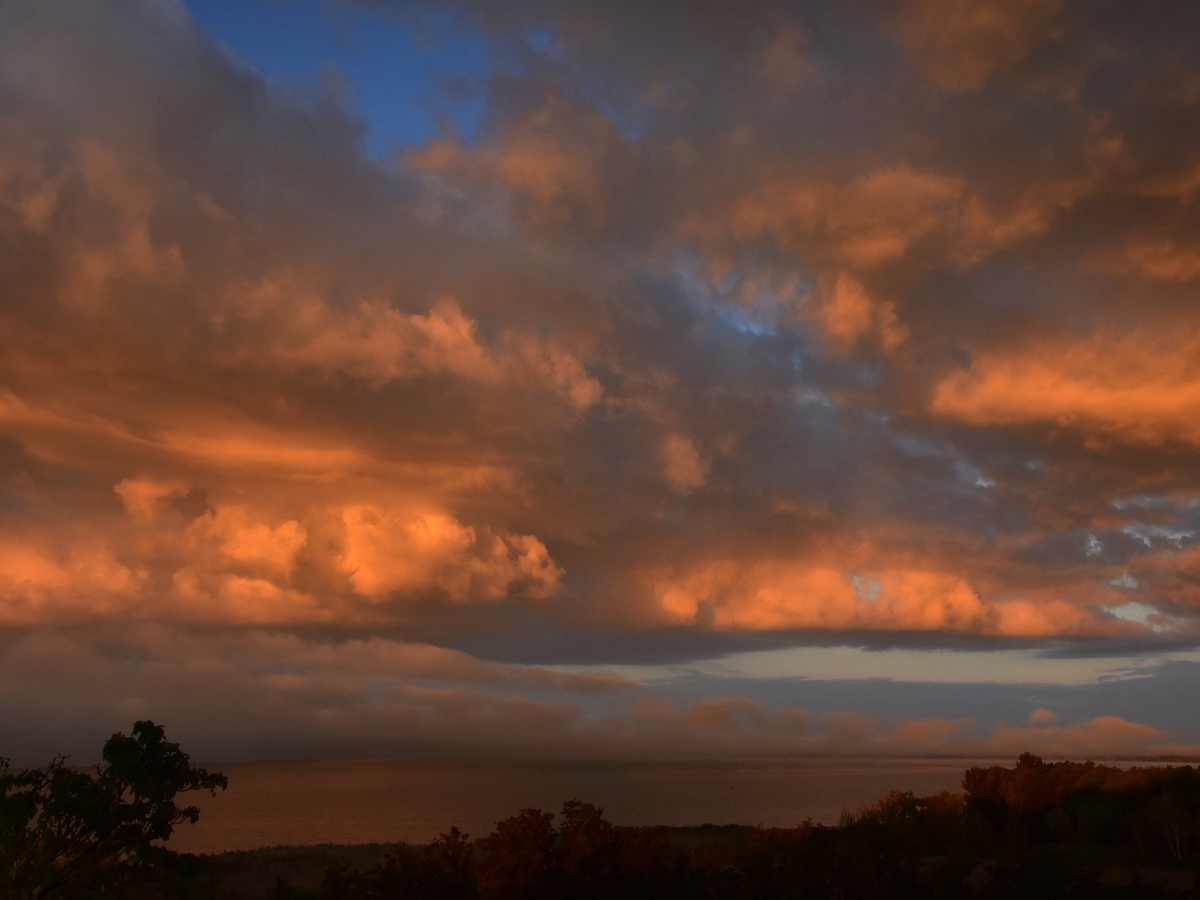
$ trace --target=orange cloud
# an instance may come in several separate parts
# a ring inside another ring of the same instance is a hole
[[[872,170],[840,184],[793,179],[791,183],[772,182],[761,194],[743,197],[731,212],[732,231],[743,239],[768,234],[801,253],[816,244],[828,243],[827,253],[839,262],[862,272],[903,257],[916,243],[943,229],[955,215],[965,189],[961,178],[917,170],[903,165]]]
[[[827,283],[823,292],[824,300],[813,315],[831,345],[843,351],[852,350],[866,335],[873,334],[883,352],[893,352],[908,338],[908,329],[897,321],[893,303],[873,301],[860,281],[845,272],[836,277],[831,286]]]
[[[350,309],[341,308],[326,296],[330,288],[308,283],[292,270],[283,270],[248,289],[231,290],[215,320],[220,330],[232,329],[235,323],[250,324],[261,330],[271,359],[287,367],[310,366],[334,375],[363,380],[376,389],[393,382],[446,374],[470,382],[502,389],[506,387],[535,388],[559,394],[580,412],[600,401],[603,392],[578,355],[556,338],[542,339],[535,335],[507,328],[493,344],[481,337],[479,321],[466,315],[455,300],[443,296],[425,313],[406,313],[384,299],[363,300]],[[262,365],[264,347],[259,345],[242,349],[243,362]]]
[[[1018,747],[1031,748],[1045,755],[1073,758],[1142,752],[1165,741],[1169,736],[1165,732],[1147,725],[1130,722],[1116,716],[1104,716],[1076,725],[1048,725],[1032,728],[1017,726],[999,725],[985,745],[997,753],[1008,752],[1010,756]]]
[[[295,345],[279,347],[277,352],[283,358],[322,366],[333,371],[361,378],[377,386],[396,379],[447,372],[466,378],[484,380],[497,380],[501,373],[490,351],[480,341],[476,322],[468,319],[453,301],[442,301],[427,314],[406,315],[383,303],[362,303],[353,314],[337,319],[318,301],[310,301],[312,305],[301,313],[301,319],[307,319]]]
[[[1009,73],[1028,56],[1038,44],[1055,36],[1052,22],[1063,4],[1062,0],[905,0],[897,10],[896,33],[901,44],[915,55],[918,64],[933,82],[943,89],[957,91],[979,89],[994,77]]]
[[[1122,260],[1116,264],[1109,263],[1108,268],[1124,273],[1136,274],[1152,281],[1180,284],[1191,282],[1200,276],[1200,245],[1182,245],[1169,239],[1156,241],[1135,241],[1126,246]]]
[[[158,518],[167,502],[187,494],[190,488],[186,483],[178,480],[162,481],[151,478],[140,477],[124,479],[115,486],[114,490],[120,497],[127,511],[139,524],[150,525]]]
[[[537,537],[465,525],[447,514],[371,504],[309,508],[291,519],[261,506],[215,502],[193,518],[164,502],[191,494],[185,484],[127,478],[117,486],[129,518],[111,522],[106,534],[0,536],[0,622],[49,625],[77,621],[173,621],[267,623],[391,620],[397,613],[387,602],[393,599],[434,598],[460,603],[550,599],[561,595],[563,572]]]
[[[176,570],[171,577],[170,599],[175,609],[175,616],[186,621],[239,624],[259,624],[306,621],[335,621],[329,605],[319,603],[317,599],[267,578],[241,575],[231,572],[185,566]]]
[[[143,587],[146,574],[122,564],[104,544],[98,541],[84,540],[66,548],[53,547],[48,541],[4,535],[0,539],[0,625],[28,625],[74,618],[102,617],[125,610]]]
[[[410,154],[405,161],[416,169],[470,183],[499,185],[516,201],[520,216],[527,226],[539,231],[562,228],[591,234],[602,228],[610,213],[611,200],[604,181],[612,174],[605,171],[629,151],[627,145],[608,118],[597,111],[580,109],[553,92],[532,113],[510,122],[492,146],[473,150],[453,141],[432,142],[426,149]]]
[[[385,511],[373,506],[364,505],[345,508],[342,514],[346,535],[341,565],[358,595],[381,599],[391,594],[433,589],[444,591],[454,602],[501,600],[517,589],[534,599],[546,599],[557,594],[563,571],[555,565],[543,544],[531,535],[482,534],[444,514]]]
[[[1134,626],[1097,617],[1073,599],[1037,596],[984,599],[964,576],[943,570],[878,567],[879,559],[861,569],[850,568],[853,558],[871,559],[871,554],[861,548],[844,550],[842,562],[773,559],[753,561],[711,560],[672,569],[649,569],[643,576],[663,621],[693,624],[720,630],[835,629],[872,629],[958,632],[1028,637],[1106,633]]]
[[[1046,340],[1028,349],[982,354],[969,369],[946,377],[936,387],[930,406],[934,414],[978,425],[1012,425],[1035,424],[1077,430],[1096,440],[1148,445],[1177,442],[1200,445],[1200,372],[1195,361],[1200,339],[1193,334],[1158,337],[1143,332],[1119,339],[1104,335],[1079,341]]]
[[[1173,750],[1167,743],[1170,736],[1161,730],[1114,716],[1103,716],[1074,724],[1054,724],[1058,717],[1043,710],[1036,710],[1029,727],[1000,722],[982,730],[973,719],[907,721],[896,727],[881,743],[891,751],[906,747],[914,751],[938,753],[952,753],[985,758],[1014,757],[1021,752],[1030,751],[1049,758],[1076,759],[1169,754]]]
[[[264,523],[251,521],[248,511],[243,506],[220,505],[190,523],[184,539],[194,547],[202,545],[214,545],[224,561],[245,571],[262,573],[266,577],[285,578],[291,575],[296,563],[296,557],[307,541],[307,531],[296,520],[289,520],[273,528]]]
[[[684,494],[703,486],[707,480],[710,462],[702,457],[691,440],[682,435],[674,434],[669,436],[663,446],[664,472],[668,482],[674,491]]]

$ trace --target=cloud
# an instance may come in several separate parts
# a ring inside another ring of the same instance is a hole
[[[371,506],[348,507],[342,514],[346,532],[346,550],[339,560],[356,592],[369,597],[382,597],[392,592],[437,587],[457,601],[473,599],[495,600],[505,598],[511,589],[536,599],[547,599],[558,592],[563,571],[555,565],[543,544],[531,535],[477,535],[476,531],[440,514],[392,515]]]
[[[701,457],[694,444],[686,436],[674,434],[669,436],[663,447],[664,471],[668,482],[675,491],[685,494],[704,485],[708,475],[709,463]]]
[[[553,600],[561,594],[562,572],[537,537],[475,528],[436,510],[373,504],[302,508],[297,518],[284,518],[261,507],[217,502],[190,519],[185,500],[194,492],[185,484],[133,477],[116,485],[129,517],[112,521],[108,534],[4,536],[0,541],[0,558],[7,564],[0,585],[0,607],[9,623],[48,623],[86,619],[226,622],[387,621],[402,615],[393,604],[440,600],[454,604]]]
[[[1106,335],[1075,341],[1049,341],[1017,352],[986,354],[975,360],[969,370],[951,374],[937,385],[930,407],[934,413],[978,425],[1020,425],[1031,423],[1078,433],[1088,441],[1129,443],[1156,446],[1178,442],[1195,446],[1200,438],[1193,424],[1200,395],[1193,359],[1198,338],[1190,334],[1155,335],[1143,333],[1118,338]]]
[[[957,91],[979,89],[994,77],[1008,74],[1028,57],[1039,44],[1057,37],[1053,21],[1063,5],[1062,0],[1019,0],[1012,2],[997,0],[910,0],[900,4],[897,11],[896,32],[900,43],[913,53],[920,67],[930,79],[942,89]]]
[[[1028,749],[1050,758],[1155,756],[1197,752],[1156,727],[1110,714],[1016,723],[981,716],[944,719],[905,716],[902,710],[873,716],[838,708],[811,711],[792,704],[765,703],[731,692],[685,701],[605,671],[577,675],[537,666],[499,664],[450,648],[378,637],[327,639],[253,627],[232,635],[157,624],[83,629],[47,629],[8,637],[0,647],[0,711],[18,727],[7,749],[21,766],[56,752],[72,752],[85,763],[105,736],[141,717],[165,723],[195,758],[228,762],[259,758],[336,757],[434,753],[465,757],[504,754],[533,759],[675,758],[683,746],[690,757],[809,755],[906,756],[921,754],[1004,760]]]
[[[191,545],[214,545],[217,552],[225,563],[270,576],[288,577],[294,569],[297,553],[307,544],[307,531],[296,520],[289,520],[273,528],[263,523],[251,523],[247,509],[236,506],[221,506],[196,519],[189,525],[184,540]]]
[[[376,386],[398,379],[445,372],[469,379],[494,380],[500,375],[494,360],[479,340],[476,323],[466,318],[453,302],[444,300],[426,314],[405,315],[385,304],[364,302],[356,312],[339,323],[328,321],[322,304],[317,300],[308,310],[300,309],[297,318],[307,318],[298,346],[281,348],[277,351],[281,357],[320,366],[332,372],[360,378]],[[266,285],[255,291],[274,293],[279,289],[272,285]]]
[[[125,478],[115,486],[114,490],[120,497],[129,515],[140,524],[150,525],[158,518],[169,501],[186,496],[189,491],[188,485],[181,481],[159,481],[151,478],[139,477]]]
[[[842,273],[824,290],[825,300],[813,314],[823,333],[834,347],[844,350],[853,350],[862,338],[874,332],[882,349],[893,352],[907,338],[907,329],[896,321],[894,305],[888,302],[878,303],[873,302],[862,284],[851,275]]]
[[[1183,245],[1169,239],[1156,241],[1144,239],[1136,239],[1125,248],[1123,260],[1112,266],[1116,271],[1138,274],[1149,280],[1172,283],[1188,283],[1200,276],[1200,247]]]
[[[528,722],[528,742],[640,752],[702,738],[733,752],[874,748],[1132,747],[1187,744],[1096,710],[1005,726],[924,711],[907,725],[834,704],[806,711],[739,696],[714,680],[688,698],[656,697],[601,710],[605,691],[453,657],[449,646],[476,642],[498,658],[527,658],[556,635],[572,635],[591,661],[634,644],[651,660],[803,634],[806,641],[991,648],[1003,642],[1189,641],[1195,634],[1196,330],[1189,318],[1195,267],[1200,71],[1184,9],[1078,11],[1072,4],[929,0],[859,5],[578,3],[334,3],[382,28],[427,16],[480,42],[487,72],[462,85],[485,112],[469,135],[448,129],[384,162],[363,155],[366,120],[331,85],[278,86],[200,28],[178,2],[84,0],[66,18],[45,4],[10,3],[0,18],[0,643],[15,647],[8,674],[35,698],[72,697],[47,662],[83,653],[75,674],[114,691],[106,716],[191,709],[206,723],[223,721],[198,695],[210,676],[240,729],[226,744],[248,754],[286,745],[292,715],[309,746],[399,747],[373,735],[411,726],[430,747]],[[79,649],[61,630],[153,628],[192,662],[144,664],[165,686],[129,673],[150,650]],[[393,673],[381,694],[338,653],[375,657]],[[318,625],[337,652],[304,643]]]
[[[91,540],[81,541],[68,548],[40,546],[37,542],[13,536],[0,540],[0,625],[26,625],[61,618],[89,618],[96,615],[107,616],[128,608],[130,599],[141,593],[146,579],[145,572],[124,566],[102,542]]]
[[[334,377],[358,379],[377,389],[392,382],[446,375],[500,389],[509,386],[557,393],[572,407],[582,412],[600,400],[603,391],[581,361],[560,343],[513,331],[505,332],[498,347],[488,346],[479,333],[479,322],[467,317],[453,299],[438,299],[426,313],[406,314],[383,299],[362,300],[354,310],[337,309],[308,288],[289,271],[233,296],[225,310],[215,316],[214,324],[221,332],[239,320],[270,329],[263,337],[276,361],[284,367],[309,366]],[[261,364],[263,346],[241,348],[245,365]]]
[[[962,575],[949,571],[873,567],[879,565],[878,549],[829,547],[829,558],[708,561],[687,569],[654,568],[643,574],[664,622],[693,624],[721,630],[870,629],[955,632],[1025,637],[1115,633],[1123,627],[1110,617],[1101,618],[1065,599],[1050,599],[1042,596],[985,598]],[[852,561],[856,556],[865,562],[859,570]]]

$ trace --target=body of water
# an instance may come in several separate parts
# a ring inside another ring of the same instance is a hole
[[[911,790],[919,796],[959,790],[964,770],[969,766],[998,764],[993,760],[804,759],[781,762],[725,763],[698,762],[606,763],[367,761],[280,762],[215,767],[229,776],[229,789],[215,798],[188,799],[201,807],[200,822],[179,827],[169,846],[180,851],[207,853],[272,846],[329,843],[426,842],[455,825],[475,838],[491,832],[496,822],[527,806],[558,813],[564,800],[575,798],[604,807],[606,818],[618,825],[663,825],[738,824],[792,827],[807,819],[835,825],[843,809],[871,803],[893,790]]]

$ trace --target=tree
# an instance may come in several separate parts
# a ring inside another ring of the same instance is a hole
[[[536,900],[549,894],[551,877],[554,864],[554,830],[552,826],[553,814],[526,807],[516,815],[497,823],[496,831],[479,842],[481,856],[473,868],[479,893],[484,900]]]
[[[103,746],[103,763],[91,771],[71,769],[61,755],[44,768],[11,772],[9,760],[0,758],[0,873],[0,896],[11,898],[49,898],[77,891],[88,893],[121,885],[170,864],[177,856],[154,842],[167,840],[177,824],[197,822],[199,811],[195,806],[179,807],[174,800],[179,793],[204,789],[213,795],[228,786],[225,776],[194,767],[176,743],[166,742],[163,728],[149,721],[138,721],[127,736],[117,732]]]
[[[454,827],[424,847],[412,848],[400,843],[374,878],[374,896],[385,897],[389,900],[473,900],[477,896],[471,869],[473,849],[467,835]]]
[[[559,834],[558,864],[565,888],[576,898],[612,896],[612,883],[618,873],[620,844],[617,830],[603,816],[602,808],[573,799],[563,804],[563,822]]]

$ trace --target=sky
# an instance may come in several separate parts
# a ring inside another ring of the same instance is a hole
[[[0,0],[0,754],[33,765],[58,752],[89,760],[107,735],[150,717],[200,761],[356,757],[745,758],[815,755],[1200,758],[1200,50],[1200,6],[1101,0],[753,0],[741,3],[439,0]]]

